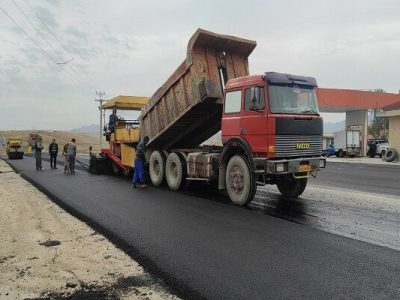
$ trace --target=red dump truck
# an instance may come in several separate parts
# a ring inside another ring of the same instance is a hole
[[[110,144],[110,149],[102,149],[100,156],[92,156],[90,169],[98,173],[113,166],[114,172],[119,168],[124,172],[128,170],[130,163],[124,163],[124,147],[129,150],[127,155],[131,160],[140,137],[149,136],[147,159],[151,181],[154,186],[160,186],[165,180],[171,190],[179,190],[189,181],[203,181],[215,184],[220,189],[226,189],[232,202],[243,205],[253,200],[258,185],[275,184],[284,196],[296,197],[303,193],[306,187],[308,178],[326,165],[326,161],[322,156],[322,119],[319,115],[315,89],[317,85],[315,78],[273,72],[257,75],[249,75],[248,57],[257,45],[255,41],[213,33],[199,28],[188,42],[186,59],[150,99],[147,104],[133,105],[133,109],[142,108],[140,119],[133,128],[126,128],[126,122],[118,122],[115,130],[110,134],[116,136]],[[203,142],[221,131],[221,146],[201,146]],[[132,138],[116,138],[120,130],[135,133]],[[120,146],[121,139],[124,145]]]
[[[271,72],[259,75],[249,75],[248,57],[256,46],[256,41],[218,34],[198,29],[188,43],[186,59],[150,99],[149,103],[143,108],[140,120],[140,137],[149,136],[148,151],[149,172],[151,181],[154,186],[160,186],[165,180],[171,190],[178,190],[188,181],[204,181],[216,184],[219,189],[226,189],[232,202],[243,205],[253,200],[258,185],[275,184],[284,196],[296,197],[303,193],[306,187],[308,178],[326,165],[326,161],[322,156],[322,137],[323,123],[319,113],[315,89],[317,85],[315,78]],[[222,146],[218,147],[198,146],[221,130]]]

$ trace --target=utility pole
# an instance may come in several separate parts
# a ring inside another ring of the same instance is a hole
[[[103,102],[108,101],[101,98],[105,95],[105,92],[97,92],[96,90],[96,93],[99,98],[100,99],[96,99],[93,101],[99,102],[99,106],[100,118],[100,125],[99,136],[99,140],[100,150],[102,147],[102,134],[103,130],[102,119],[102,110],[101,108],[103,104]]]

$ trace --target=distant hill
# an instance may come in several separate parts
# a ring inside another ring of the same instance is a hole
[[[72,132],[88,133],[91,134],[99,134],[99,125],[97,124],[92,124],[91,125],[87,125],[77,128],[69,130]]]
[[[324,132],[331,132],[340,131],[345,129],[345,121],[343,120],[344,121],[332,122],[324,122],[323,126]]]

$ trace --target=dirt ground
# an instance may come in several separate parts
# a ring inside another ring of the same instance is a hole
[[[62,131],[40,130],[32,131],[26,130],[16,131],[13,130],[9,131],[0,131],[0,138],[3,138],[4,144],[8,138],[18,138],[22,139],[23,143],[23,149],[26,153],[27,149],[27,141],[30,133],[36,132],[40,134],[43,139],[44,149],[47,153],[48,146],[52,141],[53,137],[60,147],[71,141],[72,137],[76,139],[77,149],[79,153],[89,153],[89,146],[93,146],[93,152],[99,152],[99,140],[98,135],[94,135],[90,134],[74,132]],[[3,148],[0,142],[0,154],[5,154],[5,145]],[[105,141],[103,145],[107,144]]]
[[[162,282],[154,278],[144,271],[140,265],[102,236],[85,224],[71,216],[56,205],[47,197],[13,171],[4,161],[0,159],[0,299],[44,299],[63,298],[84,299],[178,299],[162,286]]]

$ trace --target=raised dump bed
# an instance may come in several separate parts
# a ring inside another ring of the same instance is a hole
[[[150,139],[147,147],[154,149],[190,148],[197,146],[218,132],[221,128],[223,88],[228,79],[249,75],[248,62],[248,57],[256,46],[256,42],[240,38],[213,33],[199,28],[189,40],[187,51],[187,56],[185,60],[170,77],[155,93],[142,111],[140,132],[142,137],[147,135]]]

